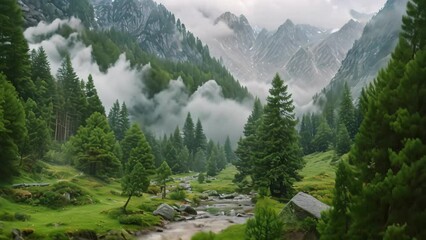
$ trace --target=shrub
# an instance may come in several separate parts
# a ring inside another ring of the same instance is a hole
[[[283,222],[273,208],[266,201],[263,203],[257,203],[255,210],[255,217],[247,221],[246,234],[246,239],[253,240],[275,240],[282,239],[283,226]]]
[[[205,180],[205,177],[203,173],[199,173],[198,177],[198,181],[201,185]]]
[[[3,221],[14,221],[15,219],[14,215],[11,214],[7,212],[3,212],[5,213],[0,214],[0,220]]]
[[[30,220],[31,216],[23,213],[20,213],[16,212],[14,216],[15,219],[19,221],[26,221]]]
[[[186,196],[185,190],[181,189],[178,189],[176,190],[169,195],[171,199],[176,200],[183,200],[187,197]]]
[[[48,191],[44,193],[39,199],[40,204],[51,208],[57,208],[65,206],[68,203],[66,199],[60,194],[56,192]]]
[[[148,214],[138,214],[126,215],[122,214],[118,219],[120,223],[120,224],[127,225],[135,225],[145,227],[154,226],[152,225],[157,225],[161,222],[160,221],[159,217]]]
[[[150,185],[147,190],[147,193],[154,195],[157,195],[159,192],[160,194],[161,188],[157,185]]]

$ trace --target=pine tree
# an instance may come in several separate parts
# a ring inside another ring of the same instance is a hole
[[[356,121],[355,112],[355,108],[352,102],[352,99],[349,87],[348,86],[346,82],[344,86],[344,91],[342,97],[339,110],[339,124],[342,123],[344,124],[351,138],[352,140],[357,132]]]
[[[108,120],[109,124],[115,135],[117,139],[117,140],[121,141],[123,139],[124,135],[119,137],[118,135],[120,130],[119,127],[119,122],[120,108],[120,104],[118,100],[116,100],[110,110],[108,116]]]
[[[226,158],[228,163],[233,163],[235,160],[235,154],[233,150],[232,149],[231,142],[229,136],[227,136],[224,147],[225,155],[226,153]]]
[[[157,181],[160,183],[162,192],[162,199],[165,199],[166,197],[166,186],[167,180],[172,174],[172,172],[170,168],[167,163],[168,162],[163,161],[163,162],[157,170]]]
[[[223,148],[222,148],[218,143],[216,147],[217,151],[217,158],[216,162],[217,164],[217,168],[219,172],[222,170],[226,168],[227,163],[226,154]]]
[[[194,146],[195,151],[199,151],[197,150],[200,149],[205,151],[207,147],[207,139],[204,133],[201,121],[198,118],[195,130],[195,148]]]
[[[218,154],[216,149],[215,147],[211,155],[207,162],[207,175],[210,176],[216,176],[218,172],[217,163],[217,156]]]
[[[277,74],[272,81],[272,87],[269,91],[270,94],[267,99],[267,105],[265,106],[262,124],[259,129],[259,139],[258,143],[259,149],[255,153],[255,162],[254,160],[255,169],[252,174],[253,180],[258,187],[265,187],[271,190],[271,196],[282,197],[290,197],[293,193],[293,182],[301,177],[296,173],[302,166],[301,151],[298,140],[298,135],[295,128],[296,120],[293,113],[294,109],[293,102],[290,95],[287,91],[287,87]]]
[[[28,45],[22,31],[23,19],[20,7],[16,0],[3,0],[0,6],[0,70],[13,85],[18,93],[19,96],[25,100],[30,97],[33,97],[34,89],[34,85],[30,77],[30,61],[28,53]]]
[[[344,124],[342,123],[341,123],[338,128],[337,139],[336,149],[336,153],[340,156],[344,154],[349,152],[351,143],[351,140],[348,132]]]
[[[316,134],[313,140],[313,145],[316,151],[323,152],[327,151],[332,143],[333,133],[326,120],[323,118],[321,121]]]
[[[128,198],[124,206],[123,207],[123,211],[126,212],[127,205],[130,201],[132,196],[137,194],[140,195],[147,190],[150,184],[150,181],[146,172],[141,163],[132,161],[127,164],[126,173],[122,179],[121,183],[123,190],[123,194],[127,194]]]
[[[97,112],[96,112],[87,119],[85,126],[80,127],[76,135],[70,138],[66,145],[68,156],[71,156],[70,162],[75,163],[77,168],[89,175],[103,179],[110,177],[115,177],[119,175],[121,168],[121,164],[118,159],[114,154],[115,142],[115,138],[108,124],[105,116]]]
[[[195,137],[194,130],[194,126],[192,118],[190,113],[188,113],[187,117],[184,124],[183,131],[183,141],[185,146],[187,147],[191,154],[193,154],[196,149],[194,149],[195,143],[194,141]]]
[[[258,147],[257,142],[257,138],[256,134],[259,123],[263,113],[263,107],[259,99],[257,97],[254,102],[252,113],[249,117],[247,122],[244,127],[244,134],[245,138],[241,138],[238,142],[237,148],[235,152],[237,158],[234,164],[239,172],[235,176],[235,182],[240,182],[247,176],[251,175],[254,165],[253,160],[254,150]]]
[[[21,166],[24,166],[27,171],[32,171],[34,167],[37,160],[41,160],[45,155],[49,149],[50,144],[51,140],[50,135],[50,131],[45,120],[41,117],[37,117],[35,113],[34,113],[38,108],[37,104],[30,97],[25,104],[26,123],[27,133],[25,140],[20,146]]]
[[[94,112],[98,112],[104,115],[105,115],[105,110],[95,88],[93,80],[92,75],[89,75],[88,80],[85,86],[85,93],[87,100],[88,105],[87,110],[85,116],[89,116],[93,114]]]
[[[137,124],[133,124],[130,129],[126,132],[125,136],[121,144],[123,152],[123,164],[125,164],[132,159],[141,163],[145,170],[149,173],[154,170],[154,156],[150,147],[143,133]]]
[[[181,173],[188,172],[189,168],[189,164],[191,157],[189,151],[186,147],[181,148],[178,152],[176,160],[177,160],[176,163],[173,167],[173,172],[177,173]]]
[[[303,149],[304,154],[306,155],[311,153],[314,152],[312,144],[313,139],[315,135],[313,135],[313,127],[311,121],[311,117],[308,115],[304,114],[302,117],[301,125],[299,135],[300,133],[300,142]]]
[[[119,113],[118,122],[118,127],[117,138],[119,139],[123,139],[127,131],[130,127],[129,113],[128,112],[127,106],[125,102],[123,102]]]
[[[184,145],[183,146],[183,141],[179,127],[177,126],[175,129],[175,130],[171,139],[172,143],[173,141],[173,146],[177,149],[183,149]]]
[[[63,99],[63,106],[58,108],[56,129],[55,139],[62,141],[67,140],[71,136],[77,131],[78,126],[83,123],[83,114],[81,106],[87,105],[83,102],[83,92],[81,88],[80,82],[72,66],[71,61],[69,56],[67,55],[64,60],[59,70],[57,75],[58,83],[60,89],[60,93]]]
[[[206,156],[205,151],[199,148],[194,156],[194,165],[193,170],[197,172],[205,172],[206,170]]]
[[[426,199],[422,189],[426,189],[425,181],[426,163],[426,129],[424,128],[426,120],[425,96],[426,88],[424,82],[426,59],[424,28],[424,18],[426,10],[424,1],[413,0],[408,4],[407,15],[403,21],[403,32],[387,68],[379,73],[374,83],[368,90],[368,107],[353,147],[349,156],[349,161],[359,172],[351,180],[357,187],[349,193],[355,196],[350,205],[350,224],[347,233],[348,239],[426,239],[426,231],[423,226],[424,212],[426,208]],[[331,223],[337,222],[335,218],[330,218]],[[343,183],[336,179],[336,186]]]
[[[4,75],[0,74],[0,147],[0,182],[9,181],[16,171],[17,162],[19,154],[18,153],[18,147],[25,139],[27,132],[25,125],[25,112],[13,85],[9,83]]]

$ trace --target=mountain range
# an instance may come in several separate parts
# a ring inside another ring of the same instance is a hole
[[[407,0],[388,0],[385,6],[365,24],[371,15],[350,11],[353,18],[338,30],[324,29],[304,24],[296,24],[288,19],[274,31],[270,31],[252,26],[244,15],[237,16],[229,12],[223,13],[214,22],[215,26],[221,24],[230,29],[229,33],[210,39],[203,39],[206,46],[195,36],[186,29],[185,25],[162,5],[150,0],[74,0],[20,0],[27,26],[35,25],[38,21],[77,16],[89,27],[102,30],[113,29],[126,32],[136,39],[143,50],[160,58],[181,62],[185,61],[198,64],[203,61],[203,54],[209,51],[212,56],[218,58],[234,77],[244,83],[251,82],[269,83],[275,73],[280,73],[289,85],[298,106],[307,104],[313,96],[316,101],[327,92],[340,92],[343,82],[347,82],[351,89],[354,97],[358,96],[362,88],[372,81],[379,70],[386,65],[397,42],[401,24],[401,17],[404,13]]]
[[[243,14],[239,17],[227,11],[215,20],[215,24],[224,24],[232,30],[230,34],[218,37],[212,40],[206,40],[210,48],[212,55],[221,58],[224,64],[236,78],[243,82],[257,81],[270,82],[276,73],[280,73],[291,86],[293,93],[300,92],[299,89],[304,89],[305,98],[297,98],[299,104],[305,104],[309,101],[311,96],[325,86],[338,70],[342,61],[353,44],[361,35],[364,24],[350,19],[340,30],[333,32],[329,30],[302,24],[294,24],[291,20],[287,20],[273,32],[263,29],[259,32],[255,31]]]

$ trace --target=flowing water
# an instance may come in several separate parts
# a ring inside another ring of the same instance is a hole
[[[228,200],[216,199],[211,199],[210,201],[202,203],[203,205],[197,208],[198,214],[194,219],[166,224],[162,232],[152,232],[141,236],[137,239],[144,240],[190,240],[193,235],[202,231],[206,231],[219,232],[234,224],[241,224],[245,222],[250,215],[249,213],[253,210],[253,206],[248,196],[241,195],[237,198]]]

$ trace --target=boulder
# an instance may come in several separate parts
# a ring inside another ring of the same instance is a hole
[[[187,214],[193,215],[197,215],[197,211],[192,207],[188,205],[182,205],[179,210],[182,212],[189,213]]]
[[[171,221],[173,220],[175,215],[175,211],[170,205],[163,203],[152,213],[155,215],[159,215],[165,219]]]
[[[219,195],[219,199],[233,199],[238,195],[235,193],[231,194],[221,194]]]
[[[219,196],[218,192],[215,190],[206,190],[208,191],[204,191],[203,194],[207,194],[209,196]]]

